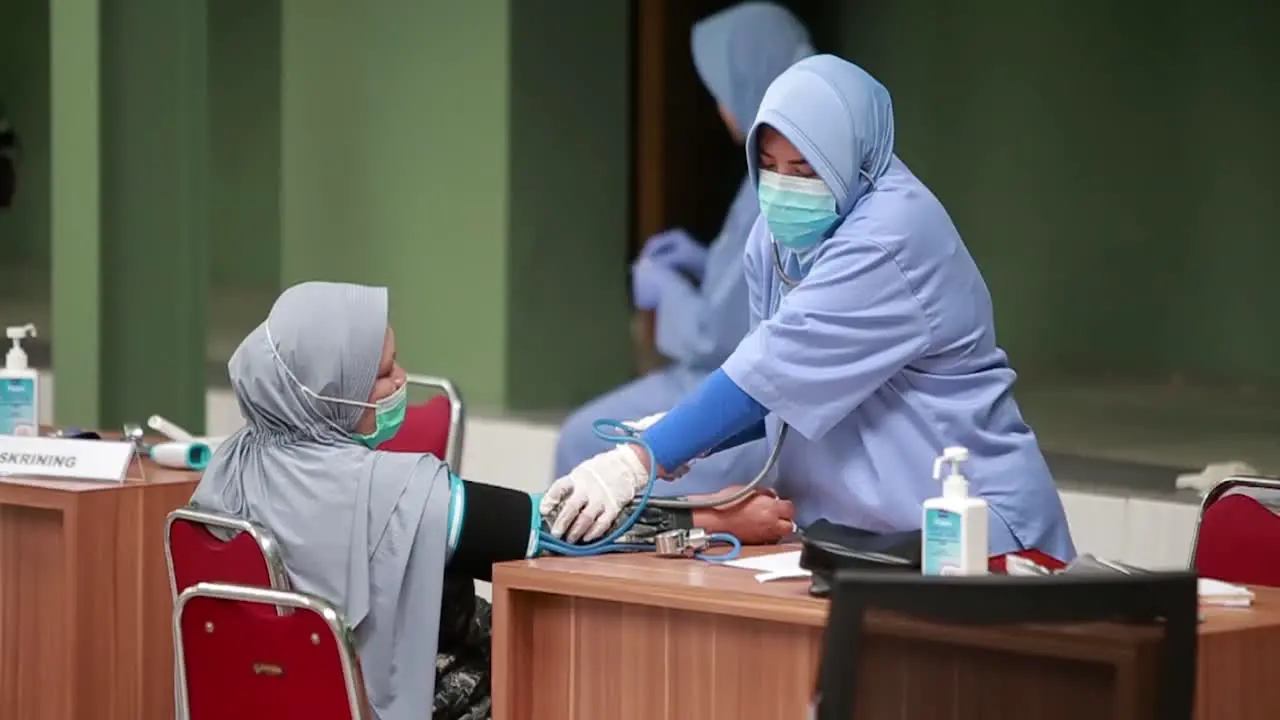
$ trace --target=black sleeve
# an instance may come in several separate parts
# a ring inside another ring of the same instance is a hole
[[[524,492],[482,483],[463,480],[465,491],[465,507],[460,535],[448,568],[450,573],[490,582],[493,563],[526,558],[528,552],[534,512],[531,496]]]

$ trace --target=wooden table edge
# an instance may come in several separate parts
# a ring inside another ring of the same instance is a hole
[[[669,587],[633,583],[622,585],[617,578],[549,570],[523,560],[493,566],[494,603],[514,600],[517,593],[553,595],[750,619],[822,629],[826,624],[828,604],[815,598],[766,599],[739,591],[705,586],[687,586],[673,593]],[[998,636],[988,628],[935,624],[887,612],[872,611],[867,629],[869,635],[924,640],[996,650],[1031,652],[1038,655],[1114,663],[1131,657],[1139,645],[1160,640],[1159,628],[1127,628],[1121,633],[1071,632],[1059,627],[1030,625],[1004,629]]]

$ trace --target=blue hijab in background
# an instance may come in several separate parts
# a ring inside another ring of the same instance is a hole
[[[793,501],[802,526],[822,518],[878,533],[920,528],[922,501],[942,494],[931,474],[932,460],[951,444],[969,448],[971,492],[990,503],[992,554],[1034,547],[1065,561],[1075,556],[1062,505],[1032,430],[1025,424],[1011,392],[1016,376],[996,341],[991,297],[979,271],[943,206],[894,154],[893,112],[888,90],[862,69],[834,56],[815,56],[795,64],[770,86],[747,138],[747,158],[751,183],[758,181],[758,146],[762,126],[773,127],[797,148],[835,195],[839,218],[825,237],[802,257],[784,250],[780,257],[788,276],[803,279],[792,289],[783,284],[775,267],[773,240],[763,219],[754,226],[745,255],[752,330],[722,366],[723,373],[768,412],[768,435],[775,440],[782,421],[793,428],[782,453],[775,485],[780,495]],[[665,424],[675,425],[684,404],[645,434],[656,444]]]
[[[746,2],[732,7],[698,22],[692,30],[691,39],[694,65],[701,80],[716,102],[730,112],[743,133],[752,121],[771,83],[793,63],[814,54],[808,31],[787,9],[769,2]]]
[[[555,477],[560,477],[591,456],[610,447],[594,436],[591,423],[600,418],[631,420],[666,411],[722,363],[748,331],[747,286],[742,260],[748,236],[760,212],[752,182],[744,178],[717,237],[710,245],[705,273],[698,287],[681,278],[666,284],[655,313],[655,337],[657,348],[672,364],[611,391],[576,410],[561,429],[555,456]],[[770,84],[795,61],[813,54],[807,30],[787,9],[768,2],[743,2],[696,23],[690,35],[694,65],[709,94],[733,115],[741,131],[751,122]],[[663,483],[656,494],[675,495],[712,491],[751,480],[763,465],[767,450],[759,443],[751,443],[702,461],[687,475],[674,483]]]

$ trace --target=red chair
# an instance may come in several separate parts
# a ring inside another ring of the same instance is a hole
[[[1203,499],[1193,547],[1193,567],[1203,576],[1233,583],[1280,587],[1280,517],[1276,514],[1280,506],[1280,479],[1241,476],[1227,478],[1209,491]]]
[[[440,392],[425,403],[409,406],[404,422],[398,434],[379,448],[391,452],[407,452],[430,453],[441,459],[456,473],[462,472],[460,467],[464,426],[464,404],[461,396],[455,385],[447,379],[422,375],[408,374],[407,379],[408,385],[432,388]]]
[[[290,589],[280,548],[269,531],[253,522],[189,508],[180,508],[170,513],[166,523],[165,550],[172,592],[175,599],[186,589],[200,582],[216,582],[282,590]],[[215,529],[233,537],[228,540],[214,534]]]
[[[1066,567],[1066,563],[1038,550],[1026,550],[989,557],[989,572],[993,574],[1007,574],[1007,561],[1010,556],[1016,556],[1031,561],[1044,568],[1051,571],[1058,571]]]
[[[179,716],[188,720],[278,720],[285,718],[305,718],[309,720],[372,720],[352,639],[335,607],[321,599],[301,593],[216,583],[199,583],[183,591],[175,605],[174,634],[178,670]]]

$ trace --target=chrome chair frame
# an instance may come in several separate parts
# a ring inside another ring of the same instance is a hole
[[[1274,493],[1280,498],[1280,479],[1276,478],[1260,476],[1231,476],[1221,481],[1204,494],[1201,500],[1191,547],[1190,558],[1188,566],[1194,569],[1203,518],[1210,506],[1227,495],[1240,490],[1256,489]]]
[[[165,555],[172,597],[176,600],[180,594],[176,584],[173,554],[170,539],[173,524],[179,520],[200,524],[207,528],[221,529],[233,534],[247,533],[254,541],[262,553],[265,560],[272,589],[288,591],[290,586],[283,557],[279,544],[265,527],[251,521],[195,509],[191,507],[184,507],[171,511],[166,520],[164,542]]]
[[[462,447],[464,432],[465,414],[464,401],[460,392],[454,382],[442,377],[410,373],[406,375],[406,381],[410,385],[432,388],[438,390],[448,398],[450,405],[450,425],[444,461],[455,474],[461,474]]]

